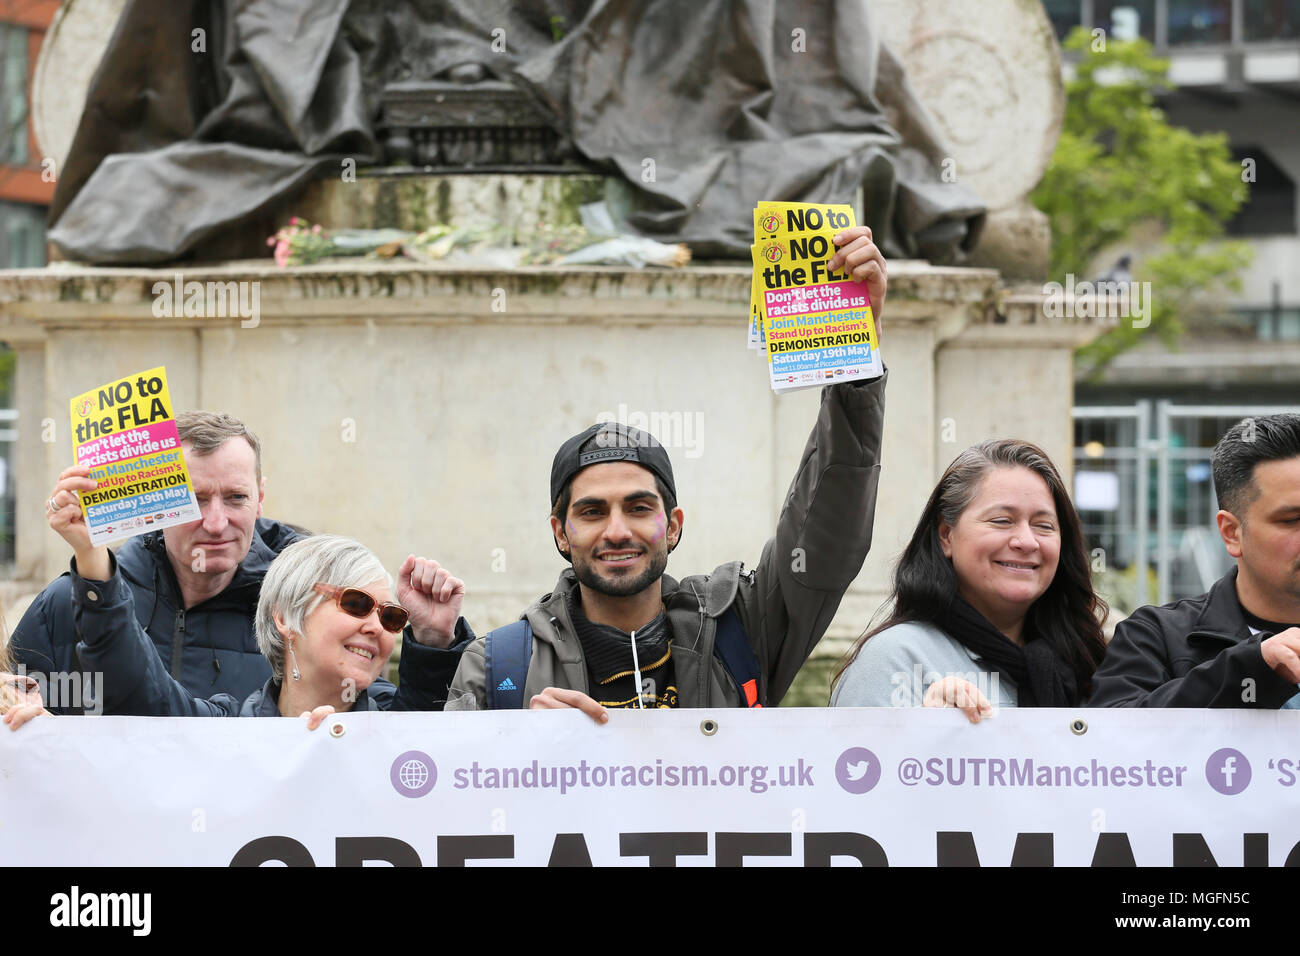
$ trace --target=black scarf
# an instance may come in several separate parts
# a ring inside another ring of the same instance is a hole
[[[1016,645],[958,594],[954,596],[947,609],[938,615],[934,623],[1016,686],[1018,705],[1028,707],[1061,707],[1078,705],[1079,695],[1074,673],[1049,644],[1032,630],[1027,619],[1023,633],[1024,647]]]
[[[590,621],[582,610],[577,588],[567,596],[570,616],[586,662],[592,697],[606,707],[636,707],[639,699],[648,707],[678,707],[678,692],[675,682],[675,668],[671,652],[672,635],[663,609],[653,620],[634,632],[643,685],[637,686],[629,633],[615,627]]]

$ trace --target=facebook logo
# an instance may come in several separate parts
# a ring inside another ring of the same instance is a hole
[[[1246,756],[1234,748],[1221,748],[1213,753],[1209,758],[1206,765],[1206,773],[1207,781],[1214,790],[1223,795],[1235,795],[1245,790],[1251,779],[1251,768]]]

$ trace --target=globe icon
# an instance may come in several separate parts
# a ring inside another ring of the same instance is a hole
[[[414,790],[423,786],[428,780],[428,768],[423,762],[416,759],[406,760],[400,767],[398,776],[402,786]]]
[[[437,782],[437,766],[427,753],[416,750],[400,753],[390,766],[390,779],[394,788],[399,795],[410,798],[422,797],[431,791]]]

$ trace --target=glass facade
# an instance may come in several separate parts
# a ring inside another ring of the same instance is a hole
[[[1141,37],[1153,43],[1157,42],[1157,20],[1162,7],[1166,18],[1166,38],[1168,46],[1225,45],[1232,43],[1233,0],[1093,0],[1091,7],[1091,23],[1084,23],[1087,0],[1043,0],[1043,5],[1058,37],[1063,39],[1074,26],[1102,27],[1111,36],[1120,39]],[[1241,7],[1242,41],[1247,43],[1300,40],[1300,0],[1238,0]]]
[[[1146,603],[1160,603],[1201,594],[1234,565],[1217,532],[1214,518],[1218,505],[1212,479],[1211,460],[1215,444],[1230,426],[1243,418],[1282,410],[1276,407],[1244,406],[1180,406],[1143,400],[1128,409],[1121,407],[1092,408],[1077,405],[1074,411],[1074,497],[1092,560],[1095,587],[1111,605],[1125,614]]]
[[[1262,308],[1264,309],[1236,310],[1238,314],[1245,318],[1254,325],[1258,338],[1265,341],[1300,341],[1300,308]]]
[[[1075,26],[1081,25],[1082,19],[1082,9],[1079,0],[1043,0],[1044,7],[1055,32],[1059,40],[1063,40]]]
[[[1220,44],[1229,44],[1231,40],[1232,5],[1231,0],[1168,0],[1168,43],[1170,47],[1193,45]]]
[[[0,22],[0,166],[29,167],[34,159],[29,145],[27,87],[31,64],[28,56],[29,32],[27,28]],[[11,409],[14,356],[8,348],[0,344],[0,576],[11,577],[13,573],[14,547],[14,469],[16,412]],[[45,265],[45,208],[31,204],[0,201],[0,269],[31,266],[37,267]],[[8,170],[0,169],[0,185],[9,174]]]
[[[1244,0],[1243,15],[1244,39],[1249,42],[1282,39],[1300,39],[1300,0]]]
[[[1232,149],[1236,162],[1251,173],[1249,194],[1246,202],[1226,225],[1227,234],[1236,236],[1296,235],[1297,230],[1297,184],[1284,168],[1272,158],[1268,150],[1258,144],[1234,145]]]
[[[45,244],[45,208],[27,204],[0,201],[0,268],[36,268],[46,265]]]
[[[28,163],[27,108],[27,88],[28,64],[27,51],[28,33],[26,29],[0,23],[0,164],[23,165]]]
[[[1119,39],[1135,39],[1140,37],[1150,42],[1155,43],[1156,0],[1097,0],[1094,4],[1094,25],[1106,29],[1107,35]]]

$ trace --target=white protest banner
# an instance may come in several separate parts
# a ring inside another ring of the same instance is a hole
[[[0,863],[7,865],[260,864],[548,865],[966,865],[1274,865],[1300,862],[1298,713],[1293,712],[1006,709],[976,726],[955,710],[787,709],[614,713],[603,727],[576,712],[339,715],[312,733],[297,719],[39,718],[15,733],[0,732]]]

